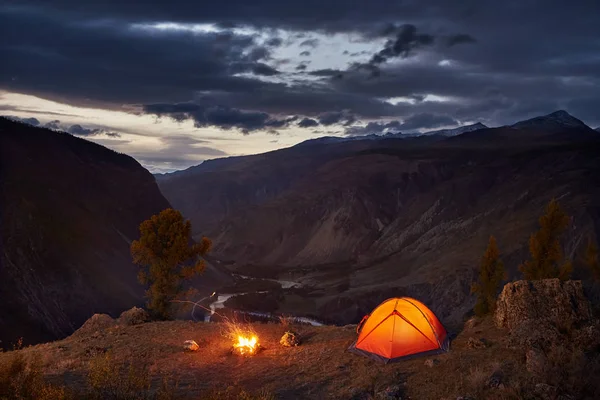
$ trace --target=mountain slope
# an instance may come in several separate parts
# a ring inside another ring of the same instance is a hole
[[[438,135],[450,137],[460,135],[464,133],[488,128],[487,126],[479,122],[474,124],[462,126],[457,128],[432,131],[426,132],[422,135]]]
[[[151,174],[130,157],[68,134],[29,126],[0,118],[0,245],[0,340],[7,345],[17,337],[23,337],[26,343],[68,335],[88,317],[98,311],[116,313],[143,301],[143,289],[136,280],[137,268],[130,262],[129,243],[138,236],[138,226],[143,220],[170,205],[160,192]]]
[[[302,299],[303,311],[337,323],[355,322],[379,302],[390,296],[411,295],[426,301],[443,319],[458,322],[474,303],[469,288],[490,234],[496,235],[507,266],[513,272],[526,255],[529,235],[537,228],[537,220],[550,198],[557,197],[573,218],[576,229],[567,239],[568,246],[575,247],[584,237],[597,235],[600,225],[600,135],[588,128],[567,124],[549,132],[537,127],[479,129],[453,137],[428,137],[340,143],[298,147],[262,155],[260,162],[243,164],[235,173],[223,170],[201,173],[178,180],[176,190],[161,183],[161,189],[177,208],[183,193],[188,193],[187,201],[196,208],[182,207],[182,212],[190,218],[211,218],[204,231],[215,241],[214,256],[232,263],[232,268],[247,274],[270,274],[299,281],[312,289]],[[280,306],[280,312],[294,312],[294,297],[290,295]],[[234,184],[236,192],[227,192],[222,188]],[[202,188],[201,197],[189,189],[193,187]],[[208,217],[199,217],[194,210],[199,210]]]

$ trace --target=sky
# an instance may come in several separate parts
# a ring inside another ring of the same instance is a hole
[[[563,109],[593,127],[600,126],[600,1],[596,0],[429,0],[277,0],[163,1],[0,0],[0,113],[37,125],[63,130],[132,156],[152,172],[166,172],[185,168],[208,159],[272,151],[317,137],[396,132],[412,133],[454,127],[477,122],[496,127]]]

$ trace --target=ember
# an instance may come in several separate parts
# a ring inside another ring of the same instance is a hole
[[[234,343],[233,347],[234,351],[241,355],[248,355],[248,356],[256,354],[260,346],[258,342],[258,338],[256,336],[246,337],[238,335],[237,339],[237,343]]]

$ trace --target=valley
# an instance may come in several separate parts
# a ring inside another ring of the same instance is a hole
[[[305,144],[266,154],[210,161],[184,171],[158,177],[158,183],[164,195],[191,220],[196,234],[211,237],[215,245],[212,255],[225,268],[235,273],[264,278],[292,280],[302,284],[302,290],[279,290],[247,297],[247,301],[265,311],[311,316],[335,324],[355,323],[372,308],[388,297],[405,295],[423,299],[449,326],[459,326],[473,306],[474,298],[470,293],[470,286],[490,234],[496,236],[510,279],[520,276],[516,268],[527,256],[528,236],[537,228],[537,220],[550,198],[557,198],[574,220],[566,241],[567,252],[576,262],[581,257],[583,238],[596,237],[599,225],[600,183],[599,141],[596,133],[562,111],[509,127],[480,129],[452,137],[436,135],[422,137]],[[576,276],[585,276],[586,270],[576,267]]]

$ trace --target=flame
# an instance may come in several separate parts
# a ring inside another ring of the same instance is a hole
[[[258,348],[258,339],[256,336],[246,337],[239,335],[238,334],[237,341],[233,346],[237,351],[241,355],[251,355],[255,354]]]

